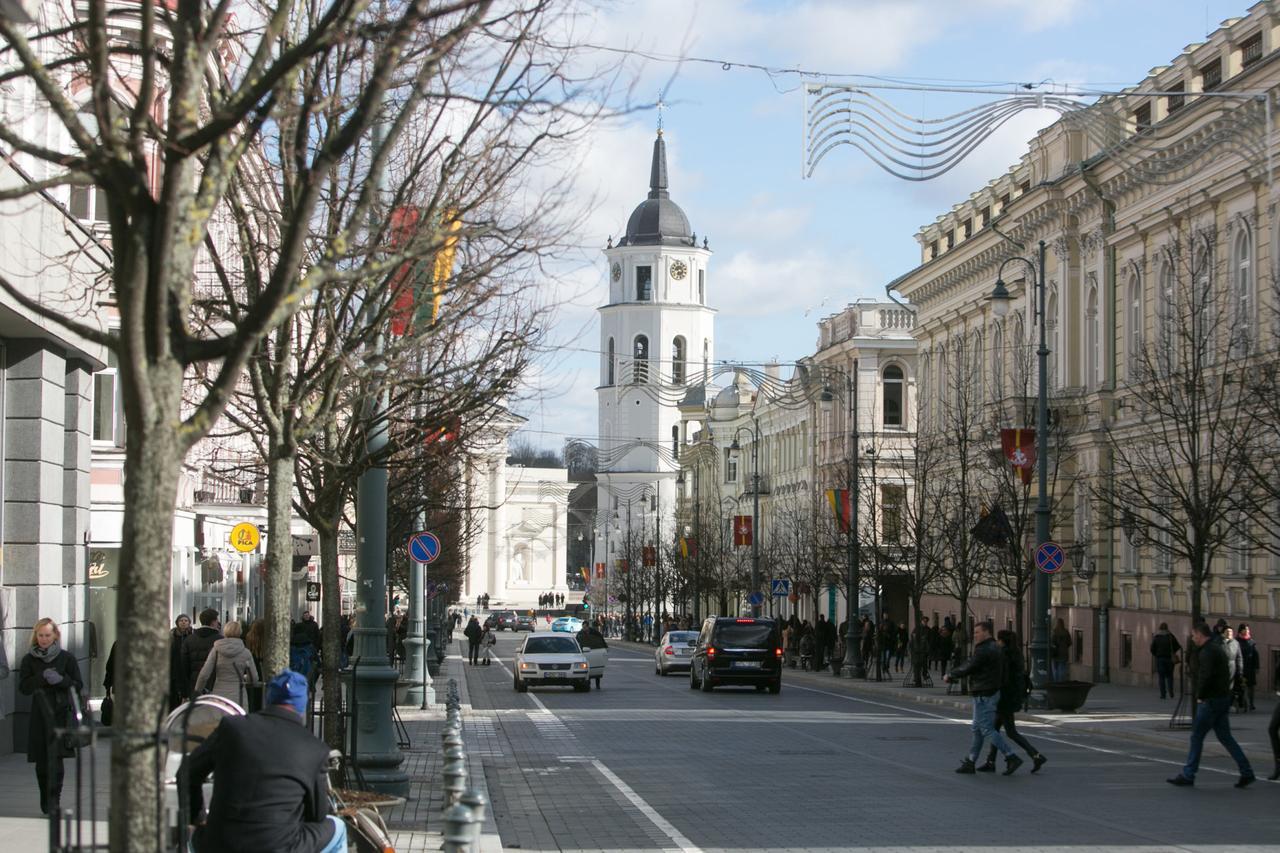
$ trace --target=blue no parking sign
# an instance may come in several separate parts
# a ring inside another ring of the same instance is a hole
[[[1065,560],[1065,554],[1061,546],[1054,542],[1048,541],[1039,546],[1035,554],[1035,564],[1040,571],[1050,575],[1057,572],[1063,567]]]
[[[409,541],[409,548],[410,556],[416,561],[422,563],[430,563],[436,560],[440,555],[442,548],[440,541],[436,535],[426,530],[413,535]]]

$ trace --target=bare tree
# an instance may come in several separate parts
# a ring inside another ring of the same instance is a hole
[[[98,187],[105,198],[111,256],[100,288],[86,304],[109,297],[119,306],[119,328],[105,333],[67,308],[28,297],[6,280],[0,286],[26,309],[113,350],[118,359],[128,431],[120,577],[119,726],[136,733],[153,727],[164,695],[168,669],[153,656],[165,640],[173,500],[183,457],[222,415],[252,354],[269,332],[296,312],[317,288],[348,276],[378,279],[380,270],[350,260],[367,256],[376,239],[357,240],[380,199],[382,176],[401,167],[394,156],[423,124],[437,128],[440,158],[466,158],[475,152],[459,144],[454,109],[431,113],[427,103],[440,91],[457,92],[457,103],[486,103],[497,125],[510,118],[527,154],[505,161],[513,174],[533,160],[539,140],[560,139],[582,117],[554,109],[592,86],[589,80],[570,80],[539,24],[548,18],[547,4],[535,1],[494,10],[489,0],[436,4],[412,0],[371,11],[367,0],[342,0],[322,6],[299,2],[264,4],[237,18],[228,4],[139,2],[137,9],[119,10],[104,0],[89,0],[84,16],[71,14],[70,5],[46,4],[34,30],[0,17],[8,82],[23,87],[64,129],[70,146],[33,142],[14,126],[0,122],[0,139],[20,155],[45,163],[50,177],[4,195],[12,198],[65,185]],[[112,754],[111,849],[146,851],[155,847],[154,742],[126,738]],[[256,185],[280,186],[279,209],[260,204],[254,234],[271,243],[268,255],[254,254],[260,243],[238,246],[235,259],[223,256],[211,235],[212,217],[245,201],[242,191]],[[198,261],[217,256],[224,288],[241,287],[229,272],[261,271],[245,278],[235,325],[218,323],[234,306],[211,307],[193,297]],[[350,175],[344,215],[317,231],[317,214],[336,169]],[[445,180],[433,186],[443,203],[467,209],[466,184]],[[186,381],[200,371],[211,377],[198,401],[184,398]],[[524,203],[513,188],[482,207],[487,212]],[[84,84],[85,104],[73,100],[71,80]],[[283,181],[262,173],[268,161],[280,167]],[[476,68],[500,69],[476,83]],[[287,497],[272,496],[272,506],[287,505]]]
[[[1264,446],[1269,425],[1259,411],[1260,400],[1245,380],[1255,346],[1252,318],[1241,316],[1242,306],[1234,291],[1218,288],[1221,235],[1211,228],[1182,231],[1172,247],[1156,259],[1157,327],[1155,337],[1134,352],[1121,415],[1104,428],[1112,461],[1110,482],[1093,490],[1094,499],[1109,511],[1113,525],[1155,552],[1158,572],[1173,574],[1185,565],[1190,614],[1194,622],[1203,619],[1204,595],[1216,559],[1234,546],[1245,544],[1237,531],[1247,527],[1248,512],[1259,504],[1259,483],[1254,474],[1258,447]]]

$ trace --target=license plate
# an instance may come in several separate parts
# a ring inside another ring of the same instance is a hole
[[[734,661],[730,664],[732,668],[745,669],[757,669],[761,668],[761,662],[757,661]]]
[[[690,650],[678,649],[674,651],[676,656],[687,656],[690,654]]]

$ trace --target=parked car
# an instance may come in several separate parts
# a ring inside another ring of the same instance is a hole
[[[491,615],[494,629],[498,631],[507,630],[516,630],[516,626],[518,615],[513,611],[500,611]]]
[[[517,614],[515,623],[513,627],[513,631],[523,631],[532,632],[536,630],[536,617],[528,614]]]
[[[705,620],[699,633],[690,666],[690,688],[708,692],[718,685],[751,685],[761,692],[767,688],[773,695],[781,692],[782,652],[779,624],[773,619],[744,617],[710,617]]]
[[[526,692],[530,686],[550,684],[570,685],[577,691],[588,691],[590,687],[590,665],[575,637],[561,632],[535,632],[526,636],[515,656],[514,667],[514,687],[517,692]]]
[[[551,624],[550,629],[553,632],[559,632],[577,634],[581,629],[583,625],[583,621],[577,617],[567,616],[557,617]]]
[[[685,671],[689,670],[693,652],[697,642],[698,631],[671,631],[664,635],[655,651],[655,675],[666,676],[669,672]]]

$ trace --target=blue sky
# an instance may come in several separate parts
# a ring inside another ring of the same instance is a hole
[[[810,180],[801,180],[803,129],[800,78],[702,63],[632,59],[634,101],[653,102],[663,89],[672,195],[715,251],[709,272],[708,301],[717,308],[716,359],[757,363],[772,359],[791,361],[814,351],[817,319],[862,296],[882,297],[885,284],[918,264],[917,230],[1015,163],[1035,131],[1054,117],[1037,111],[1022,114],[944,178],[924,183],[905,182],[885,174],[853,148],[843,147],[828,155]],[[1118,88],[1138,82],[1155,66],[1165,65],[1225,19],[1246,13],[1248,2],[1036,0],[862,0],[790,2],[731,0],[635,0],[608,4],[578,29],[578,37],[595,44],[674,56],[700,57],[833,74],[852,73],[963,82],[1052,82]],[[568,436],[595,438],[597,364],[598,331],[594,308],[603,301],[606,268],[598,249],[622,231],[631,209],[645,197],[656,115],[642,111],[600,128],[575,166],[581,197],[593,200],[581,229],[583,246],[559,290],[567,296],[551,335],[550,347],[512,408],[528,420],[524,434],[537,445],[558,449]],[[913,92],[889,96],[903,112],[938,117],[978,103],[976,97]]]

